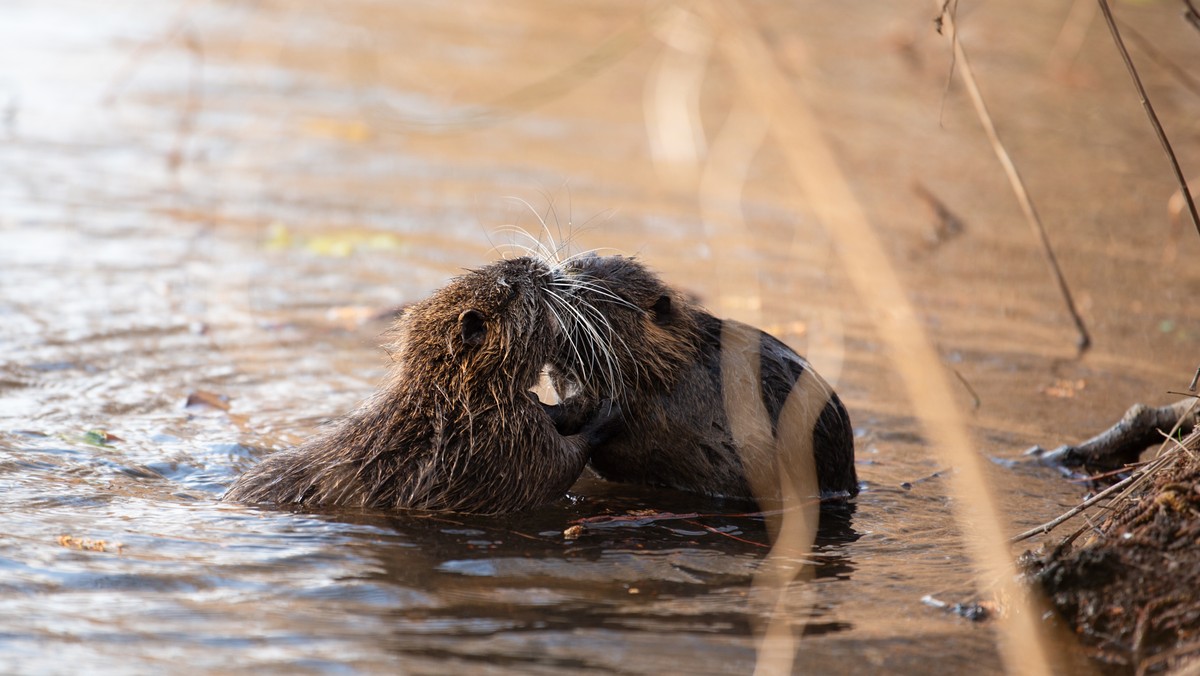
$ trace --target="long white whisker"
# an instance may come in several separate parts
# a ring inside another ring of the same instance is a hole
[[[516,201],[524,205],[537,219],[550,242],[550,246],[542,245],[540,235],[537,239],[538,245],[547,255],[547,262],[553,261],[556,266],[558,262],[557,252],[559,248],[555,241],[553,234],[550,230],[545,220],[528,201],[516,196],[508,196],[507,199]]]
[[[595,281],[569,277],[566,281],[568,286],[574,287],[572,296],[578,299],[590,321],[581,316],[581,323],[588,327],[599,349],[605,356],[611,378],[613,374],[612,364],[616,361],[614,348],[619,347],[629,356],[629,362],[633,369],[633,377],[636,382],[641,380],[643,366],[635,356],[632,349],[619,332],[615,330],[608,318],[596,305],[580,295],[577,291],[586,290],[602,297],[599,302],[609,302],[632,309],[637,312],[644,312],[628,301],[612,292],[605,286]],[[614,377],[610,382],[610,390],[615,388],[617,381]],[[608,338],[601,334],[597,326],[603,326]],[[620,346],[614,345],[613,337]],[[617,368],[618,374],[624,369]]]
[[[564,308],[576,318],[576,324],[594,346],[590,353],[592,357],[586,364],[581,356],[579,360],[581,370],[588,379],[594,378],[592,368],[601,368],[604,372],[607,388],[614,397],[619,381],[620,368],[615,359],[610,342],[603,334],[598,325],[602,324],[608,335],[616,335],[606,318],[588,303],[583,303],[583,310],[574,303],[564,302]],[[597,356],[602,357],[602,363],[595,360]]]
[[[552,216],[559,236],[559,241],[563,242],[561,223],[556,207],[554,198],[546,191],[541,192],[547,203],[547,215]],[[556,244],[553,235],[547,226],[546,232],[551,244],[551,248],[555,251],[556,255],[562,251],[564,245]]]
[[[522,236],[532,242],[532,246],[520,244],[512,240],[509,245],[522,251],[531,257],[543,262],[548,268],[555,269],[558,265],[557,259],[554,252],[547,248],[545,244],[533,236],[523,228],[514,224],[503,224],[494,230],[499,233],[506,232]]]
[[[633,369],[634,380],[640,380],[641,376],[642,366],[629,345],[617,330],[613,328],[608,318],[596,306],[589,304],[583,305],[606,328],[608,336],[615,338],[619,345],[629,357],[629,362]],[[615,351],[612,340],[604,340],[603,345],[606,354],[611,354]],[[615,356],[609,356],[610,360],[615,361]]]
[[[592,254],[597,254],[601,252],[611,252],[617,255],[622,255],[621,250],[611,247],[599,247],[579,252],[571,255],[561,261],[563,265],[565,265]]]
[[[523,255],[532,257],[540,260],[540,252],[527,245],[518,243],[515,241],[511,241],[504,245],[510,249],[515,249]],[[511,251],[504,251],[505,260],[509,260],[508,255],[512,253]]]
[[[569,302],[564,299],[559,299],[562,304],[561,307],[573,317],[574,324],[587,335],[591,337],[591,342],[595,344],[601,344],[601,338],[597,330],[583,313],[574,304]],[[589,362],[585,363],[581,353],[576,351],[579,366],[582,373],[586,378],[591,378],[593,374],[591,369],[596,365]]]
[[[555,317],[561,326],[569,346],[575,357],[575,363],[580,365],[582,371],[583,358],[578,345],[574,337],[572,328],[565,323],[562,317],[553,307],[553,302],[549,302],[546,307]],[[552,292],[548,296],[549,300],[559,303],[561,308],[570,309],[566,300],[559,297]]]
[[[585,279],[577,277],[571,277],[568,283],[575,289],[583,289],[591,292],[603,297],[607,301],[630,308],[637,309],[635,305],[612,291],[606,286],[590,279]]]
[[[608,317],[597,307],[585,299],[581,304],[581,313],[587,326],[591,328],[593,339],[597,345],[597,350],[604,355],[609,379],[609,390],[615,400],[617,387],[624,380],[620,380],[622,370],[616,358],[613,339],[617,341],[629,357],[629,361],[634,370],[634,378],[640,378],[641,366],[635,357],[631,348],[621,335],[612,325]],[[601,332],[599,327],[603,327],[605,331]],[[619,390],[624,391],[623,387]]]

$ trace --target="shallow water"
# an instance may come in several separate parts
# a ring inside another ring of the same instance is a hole
[[[933,458],[882,345],[840,267],[837,249],[796,190],[774,141],[739,95],[737,75],[720,58],[717,33],[686,5],[477,3],[455,10],[434,3],[46,2],[16,0],[0,10],[0,487],[0,661],[8,672],[282,671],[747,673],[767,612],[749,584],[767,549],[764,523],[738,505],[584,478],[567,501],[521,516],[305,514],[221,504],[217,499],[236,475],[267,452],[297,442],[368,395],[384,371],[385,309],[421,298],[458,271],[498,257],[494,246],[520,241],[499,225],[569,234],[575,251],[606,246],[637,254],[719,314],[753,320],[807,354],[847,401],[856,427],[862,493],[851,516],[827,513],[814,555],[814,580],[794,588],[793,621],[803,628],[798,672],[1001,670],[994,629],[921,603],[926,595],[952,603],[981,599],[945,490],[951,469]],[[1092,25],[1068,74],[1046,69],[1068,7],[1026,2],[963,7],[962,28],[998,122],[1035,195],[1096,345],[1076,360],[1073,329],[959,86],[943,99],[947,45],[930,28],[930,6],[856,7],[816,3],[753,7],[748,16],[799,93],[815,109],[946,361],[972,389],[959,392],[1014,533],[1058,514],[1082,493],[1053,471],[1019,462],[1024,447],[1077,440],[1111,423],[1132,402],[1164,403],[1191,378],[1200,326],[1195,233],[1169,225],[1170,176],[1100,23]],[[1200,157],[1199,98],[1163,67],[1143,71],[1181,159]],[[1119,6],[1123,18],[1178,64],[1200,63],[1200,42],[1166,2]],[[962,233],[934,242],[937,219],[912,187],[919,182],[963,222]],[[662,518],[603,520],[649,509]],[[588,526],[576,540],[562,532],[583,518]]]

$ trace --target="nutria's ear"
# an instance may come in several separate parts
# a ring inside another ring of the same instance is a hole
[[[459,316],[460,330],[464,345],[476,346],[482,344],[486,337],[487,329],[482,313],[473,309],[462,312]]]
[[[672,313],[672,302],[669,295],[664,294],[660,296],[654,304],[651,309],[654,315],[653,319],[656,324],[664,325],[670,322]]]

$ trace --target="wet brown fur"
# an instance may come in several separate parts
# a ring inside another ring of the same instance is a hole
[[[604,478],[739,498],[772,498],[778,495],[754,495],[748,476],[777,476],[797,453],[813,453],[819,491],[826,496],[852,496],[858,493],[850,419],[839,398],[802,357],[774,337],[744,324],[716,318],[665,283],[634,258],[619,256],[586,256],[568,261],[563,270],[576,282],[572,304],[582,308],[593,329],[583,330],[578,322],[568,324],[569,339],[550,372],[563,402],[559,412],[562,427],[569,428],[585,419],[594,401],[609,398],[621,405],[623,429],[592,450],[591,465]],[[767,455],[739,446],[726,411],[722,364],[722,334],[728,330],[743,332],[759,349],[762,409],[771,420],[768,435],[776,434],[781,412],[802,373],[809,372],[792,404],[812,408],[812,442],[776,439]],[[614,370],[606,366],[610,359],[618,364]]]
[[[224,499],[242,502],[384,509],[406,508],[492,513],[521,510],[560,498],[582,472],[589,454],[585,434],[560,435],[545,408],[529,393],[558,343],[560,326],[548,301],[555,273],[541,261],[521,257],[463,274],[425,300],[410,307],[399,320],[395,364],[378,392],[328,431],[295,448],[272,454],[237,480]]]

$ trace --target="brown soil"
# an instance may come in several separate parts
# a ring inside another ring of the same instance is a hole
[[[1073,546],[1069,536],[1061,545],[1033,561],[1034,578],[1092,657],[1123,672],[1161,673],[1188,663],[1200,665],[1200,511],[1200,433],[1192,433],[1171,451],[1173,458],[1148,476],[1148,481],[1127,499],[1116,503],[1103,521],[1091,516],[1094,526],[1084,525],[1092,536],[1084,544]]]

